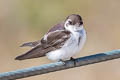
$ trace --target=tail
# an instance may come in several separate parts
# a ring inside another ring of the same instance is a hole
[[[26,46],[30,47],[34,47],[36,46],[41,42],[39,41],[35,41],[33,42],[28,42],[21,45],[20,47],[28,47]]]
[[[45,56],[44,50],[43,52],[41,46],[38,46],[34,48],[24,54],[21,55],[16,57],[15,60],[23,60],[27,59],[36,58],[40,57]]]

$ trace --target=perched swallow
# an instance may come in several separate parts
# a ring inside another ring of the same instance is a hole
[[[84,44],[86,40],[86,32],[84,28],[82,19],[80,15],[76,14],[71,14],[73,15],[68,16],[63,22],[59,23],[52,28],[46,33],[42,39],[34,42],[23,43],[25,44],[21,45],[21,47],[30,46],[28,47],[33,47],[33,48],[24,54],[21,55],[15,58],[17,60],[23,60],[28,59],[41,57],[46,56],[51,60],[56,61],[64,60],[72,58],[76,53],[79,53]]]

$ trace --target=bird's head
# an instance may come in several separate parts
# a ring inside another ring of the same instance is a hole
[[[73,31],[77,32],[83,29],[83,22],[81,16],[77,14],[73,14],[69,16],[68,16],[65,21],[65,24],[64,25],[66,30]]]

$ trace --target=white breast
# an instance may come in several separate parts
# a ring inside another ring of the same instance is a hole
[[[84,28],[79,32],[73,32],[73,35],[72,33],[70,39],[67,40],[65,44],[64,44],[62,48],[58,49],[59,50],[52,51],[46,54],[48,58],[49,59],[55,61],[59,61],[60,59],[63,60],[70,59],[68,58],[72,57],[79,52],[80,52],[80,51],[84,44],[86,39],[86,33],[84,29]],[[81,37],[80,42],[79,44],[79,37]]]

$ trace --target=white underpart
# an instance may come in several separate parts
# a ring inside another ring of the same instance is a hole
[[[71,56],[72,58],[75,54],[79,53],[83,46],[86,40],[86,33],[84,28],[83,27],[83,26],[78,27],[81,29],[75,28],[77,29],[72,29],[76,27],[70,26],[67,27],[65,26],[66,29],[70,31],[72,32],[70,33],[72,33],[70,38],[66,41],[62,48],[58,49],[59,50],[52,51],[46,54],[48,58],[49,59],[55,61],[59,61],[60,59],[63,60],[70,59]],[[81,37],[80,42],[79,44],[79,37]],[[77,31],[78,30],[80,31]]]

